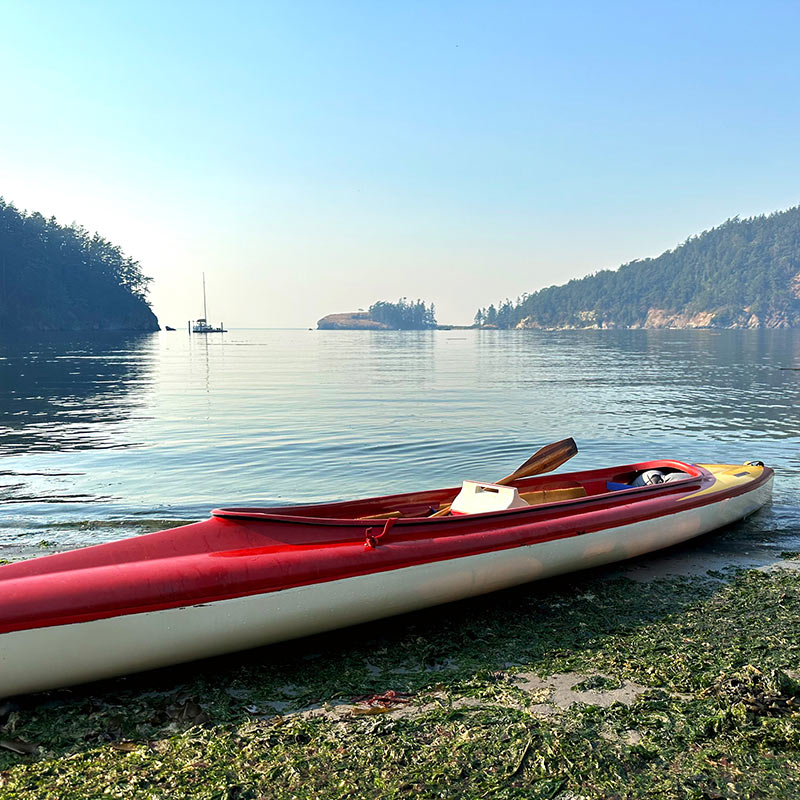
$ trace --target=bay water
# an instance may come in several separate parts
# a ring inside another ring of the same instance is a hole
[[[373,331],[234,330],[226,334],[189,336],[188,332],[6,335],[0,343],[0,559],[16,559],[103,542],[205,517],[214,506],[275,505],[346,499],[459,484],[465,478],[493,481],[511,472],[543,444],[573,435],[581,452],[559,471],[590,468],[660,457],[703,463],[762,460],[777,471],[773,506],[716,537],[701,553],[724,548],[729,561],[738,553],[800,550],[800,331],[497,331],[493,330]]]

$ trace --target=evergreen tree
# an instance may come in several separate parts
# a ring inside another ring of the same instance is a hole
[[[60,226],[54,218],[46,219],[38,212],[26,213],[0,198],[0,329],[17,330],[52,329],[59,330],[111,329],[157,330],[158,323],[146,300],[150,279],[142,273],[139,263],[124,254],[119,247],[77,225]]]
[[[394,303],[383,301],[379,301],[370,306],[369,311],[370,318],[391,328],[403,330],[415,330],[432,328],[436,327],[435,309],[433,304],[429,307],[422,301],[418,299],[413,303],[404,297]]]

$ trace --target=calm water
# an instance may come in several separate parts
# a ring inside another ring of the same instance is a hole
[[[734,532],[779,549],[797,549],[800,529],[800,369],[800,331],[565,331],[326,332],[299,330],[242,330],[204,337],[182,333],[37,336],[0,341],[0,557],[14,558],[99,542],[161,527],[162,521],[202,519],[213,506],[239,504],[266,505],[350,498],[459,483],[464,478],[497,479],[510,472],[543,443],[573,435],[581,449],[571,468],[587,468],[663,455],[701,462],[761,459],[778,470],[774,506]]]

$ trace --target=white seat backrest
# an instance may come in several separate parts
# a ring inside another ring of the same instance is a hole
[[[450,513],[457,514],[472,514],[503,510],[529,506],[520,496],[516,487],[465,480],[459,493],[453,502]]]

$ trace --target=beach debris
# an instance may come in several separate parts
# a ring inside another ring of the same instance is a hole
[[[114,750],[122,752],[132,752],[140,748],[142,746],[135,742],[126,740],[125,741],[113,742],[109,746]]]
[[[177,702],[166,707],[165,711],[167,715],[173,722],[181,724],[200,725],[207,723],[209,718],[200,705],[194,699],[186,699],[183,703]]]
[[[0,739],[0,748],[8,750],[21,755],[34,755],[39,753],[39,746],[19,740],[10,740]]]
[[[358,703],[373,707],[382,707],[388,709],[393,705],[406,704],[411,703],[411,693],[401,692],[393,690],[389,690],[381,694],[365,695],[352,698],[352,703]]]
[[[703,692],[706,696],[713,695],[726,701],[730,704],[743,706],[747,712],[757,716],[777,716],[800,712],[800,683],[779,669],[773,669],[765,673],[749,663],[740,670],[729,674],[721,673],[711,686]]]
[[[12,714],[20,709],[20,707],[15,701],[0,701],[0,725],[5,724]]]

